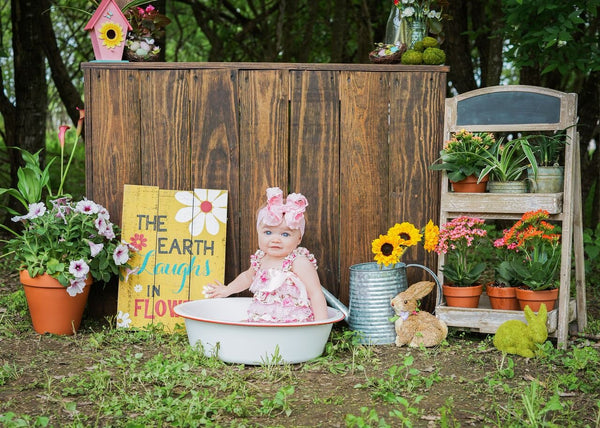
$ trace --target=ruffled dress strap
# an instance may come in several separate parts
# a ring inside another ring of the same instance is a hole
[[[315,256],[311,253],[304,247],[298,247],[290,253],[284,260],[282,267],[283,272],[290,272],[294,261],[298,256],[302,256],[306,257],[316,270],[318,268],[317,263]]]
[[[255,254],[251,255],[250,260],[251,266],[256,272],[260,269],[261,265],[261,262],[265,255],[265,253],[260,249],[255,252]]]

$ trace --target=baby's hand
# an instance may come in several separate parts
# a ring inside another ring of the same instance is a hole
[[[208,298],[215,298],[226,297],[230,295],[228,288],[217,280],[214,284],[209,284],[204,287],[204,295]]]

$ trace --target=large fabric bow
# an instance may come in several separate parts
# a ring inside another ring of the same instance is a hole
[[[267,188],[267,204],[259,211],[257,221],[257,227],[262,223],[269,226],[274,226],[278,225],[285,219],[287,226],[292,229],[300,229],[302,235],[304,233],[305,223],[304,214],[308,201],[302,194],[296,193],[289,194],[284,202],[282,190],[279,187]]]

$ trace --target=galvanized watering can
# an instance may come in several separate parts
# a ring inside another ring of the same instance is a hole
[[[386,267],[381,267],[375,262],[356,264],[350,267],[350,290],[349,309],[327,290],[323,288],[326,299],[329,304],[342,312],[345,316],[350,328],[360,333],[359,342],[366,344],[389,344],[395,342],[396,335],[394,325],[389,319],[395,315],[390,303],[392,298],[408,288],[406,272],[407,267],[418,267],[428,272],[433,278],[437,285],[437,305],[441,302],[442,293],[441,284],[436,274],[428,268],[419,264],[409,264],[399,263]]]

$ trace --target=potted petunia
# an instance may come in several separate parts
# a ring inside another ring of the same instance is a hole
[[[492,133],[474,133],[465,130],[461,130],[456,133],[445,143],[443,148],[440,152],[440,157],[429,168],[433,170],[445,170],[455,192],[485,192],[488,179],[488,175],[480,176],[482,172],[488,165],[489,150],[496,141]]]
[[[59,133],[61,152],[61,170],[58,190],[54,192],[50,183],[50,167],[54,159],[41,170],[39,152],[34,154],[21,150],[25,165],[18,170],[18,184],[16,189],[0,189],[0,194],[6,193],[17,199],[23,206],[25,213],[17,213],[7,208],[13,215],[12,220],[17,224],[14,230],[3,226],[11,235],[3,247],[4,256],[12,257],[19,269],[35,331],[39,333],[72,334],[78,329],[92,281],[108,281],[112,276],[120,274],[120,268],[128,268],[130,247],[119,240],[119,228],[111,222],[110,216],[106,209],[93,201],[85,199],[74,201],[62,191],[79,137],[83,115],[83,111],[68,161],[65,167],[65,136],[69,127],[61,126]]]
[[[479,281],[486,267],[485,263],[477,259],[476,252],[478,247],[486,243],[487,237],[487,231],[484,227],[484,219],[466,216],[460,216],[440,226],[439,239],[434,251],[439,255],[444,254],[446,258],[441,269],[444,276],[443,293],[448,306],[477,308],[479,304],[479,299],[482,292],[483,286]]]
[[[510,228],[506,230],[501,238],[494,242],[495,247],[508,250],[511,254],[508,263],[504,265],[509,273],[521,285],[515,290],[522,310],[528,304],[532,310],[537,311],[542,303],[545,303],[548,310],[552,310],[558,297],[558,288],[561,257],[560,233],[555,225],[549,223],[549,212],[544,210],[528,211]]]

